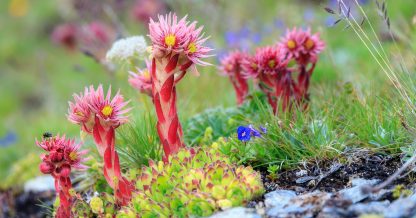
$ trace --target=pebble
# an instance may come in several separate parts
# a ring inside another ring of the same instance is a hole
[[[255,210],[247,208],[241,207],[234,207],[236,208],[231,208],[227,210],[217,213],[209,217],[212,218],[261,218],[261,216],[255,212]]]
[[[54,185],[54,180],[51,176],[47,175],[48,176],[39,176],[26,182],[24,185],[24,191],[27,192],[32,192],[36,193],[55,190]]]
[[[367,180],[359,178],[351,181],[352,186],[351,188],[347,188],[340,191],[339,192],[342,196],[344,198],[351,200],[352,203],[356,203],[361,201],[370,196],[370,194],[364,193],[360,190],[362,190],[362,187],[369,185],[374,185],[378,183],[380,181],[375,179],[371,180]]]

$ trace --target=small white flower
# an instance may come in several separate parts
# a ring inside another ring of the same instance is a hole
[[[143,36],[131,36],[133,37],[129,37],[118,40],[117,41],[113,43],[112,48],[108,51],[106,55],[106,59],[109,61],[123,61],[136,57],[142,58],[144,55],[147,49],[147,45],[145,40]]]

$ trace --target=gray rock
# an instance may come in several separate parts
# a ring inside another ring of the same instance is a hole
[[[385,218],[393,218],[410,217],[414,217],[416,214],[416,194],[406,198],[401,198],[391,203],[389,207],[386,208],[384,214]]]
[[[266,213],[268,216],[277,217],[291,217],[295,216],[306,217],[313,217],[316,213],[320,211],[325,203],[331,196],[331,194],[323,192],[318,191],[310,193],[293,197],[293,195],[288,193],[281,195],[275,193],[274,195],[279,197],[273,198],[277,201],[281,199],[279,203],[273,202],[274,206],[268,209]],[[269,203],[265,205],[272,205]]]
[[[39,176],[35,178],[28,181],[24,184],[24,191],[27,192],[40,192],[51,191],[55,190],[54,183],[54,179],[50,176]]]
[[[241,207],[234,207],[236,208],[231,208],[227,210],[217,213],[209,217],[212,218],[261,218],[261,216],[254,211],[254,209],[247,208]]]
[[[379,202],[376,201],[374,202],[364,203],[359,203],[351,205],[348,209],[348,214],[350,214],[352,216],[356,216],[362,214],[383,214],[386,209],[390,204],[391,203],[387,200]]]
[[[357,179],[352,180],[352,187],[341,190],[339,192],[343,198],[345,198],[349,200],[351,200],[352,203],[356,203],[361,201],[367,198],[371,194],[363,193],[362,192],[362,187],[369,185],[373,185],[379,182],[380,181],[375,179],[371,180],[367,180],[359,178]]]
[[[288,204],[290,200],[296,197],[296,193],[294,191],[288,190],[278,190],[265,194],[265,206],[268,207],[282,207]]]

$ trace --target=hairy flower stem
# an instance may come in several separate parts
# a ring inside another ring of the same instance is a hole
[[[244,102],[244,100],[248,93],[248,85],[246,80],[242,78],[242,76],[240,72],[238,71],[235,73],[236,74],[229,77],[232,84],[234,88],[236,94],[237,104],[240,105]]]
[[[185,73],[186,69],[181,70],[177,68],[179,56],[180,55],[177,54],[173,55],[169,55],[163,58],[153,58],[151,67],[152,85],[152,94],[158,120],[157,123],[157,130],[164,149],[164,161],[172,154],[175,153],[183,146],[182,141],[182,131],[177,114],[176,101],[176,84],[180,79],[175,80],[175,73],[182,71],[181,74]],[[186,63],[180,67],[186,67]]]
[[[69,177],[64,177],[60,176],[62,177],[55,177],[55,189],[59,197],[60,203],[56,213],[56,218],[66,218],[71,217],[71,207],[73,200],[73,198],[68,190],[72,189],[72,185],[71,181]]]
[[[114,190],[116,200],[119,205],[127,205],[131,198],[131,193],[133,189],[133,185],[124,177],[121,174],[118,154],[115,148],[115,131],[113,127],[105,127],[101,125],[100,121],[96,117],[96,122],[93,129],[93,133],[95,142],[98,150],[100,154],[104,160],[104,176],[107,182]]]

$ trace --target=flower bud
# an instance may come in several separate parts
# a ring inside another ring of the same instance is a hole
[[[71,172],[71,169],[69,165],[63,165],[58,173],[61,177],[69,177]]]
[[[40,171],[45,174],[51,174],[53,171],[54,170],[54,166],[51,164],[46,162],[42,162],[39,166]]]
[[[61,152],[53,151],[51,152],[50,153],[50,157],[53,163],[54,162],[60,162],[63,158],[63,154]]]
[[[90,206],[92,211],[96,214],[100,214],[104,212],[103,203],[102,199],[98,197],[93,197],[92,199],[91,197]]]

